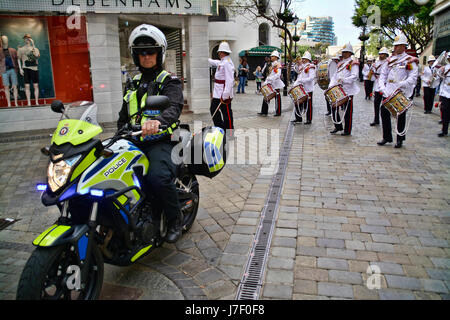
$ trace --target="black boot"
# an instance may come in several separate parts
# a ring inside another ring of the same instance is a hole
[[[181,212],[178,217],[169,221],[168,222],[167,235],[166,233],[165,241],[169,243],[174,243],[178,241],[181,236],[182,232],[182,217]]]

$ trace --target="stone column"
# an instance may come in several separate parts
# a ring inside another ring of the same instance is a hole
[[[209,63],[208,65],[209,51],[208,18],[207,16],[190,16],[185,18],[185,32],[186,50],[187,68],[186,73],[187,83],[186,98],[191,111],[198,113],[209,112],[210,103],[209,78]]]
[[[120,50],[119,39],[118,16],[115,14],[87,14],[88,32],[88,38],[91,66],[91,71],[94,100],[98,106],[98,122],[115,122],[118,118],[118,113],[122,105],[122,99],[123,95],[122,90],[120,62]]]

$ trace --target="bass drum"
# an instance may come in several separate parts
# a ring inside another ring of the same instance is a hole
[[[328,62],[323,62],[318,65],[317,77],[317,81],[320,88],[327,91],[330,81],[328,74]]]

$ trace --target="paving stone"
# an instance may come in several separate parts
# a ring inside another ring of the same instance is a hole
[[[268,260],[268,265],[269,269],[277,269],[294,270],[294,259],[279,258],[271,257]]]
[[[351,285],[341,284],[332,283],[328,282],[319,282],[318,285],[318,294],[321,295],[335,297],[349,298],[353,298],[354,297],[353,293],[353,289]]]
[[[447,240],[434,238],[424,237],[420,237],[419,239],[423,246],[430,247],[449,247]]]
[[[302,266],[298,264],[295,268],[295,273],[294,275],[296,280],[299,279],[309,280],[320,281],[328,281],[328,271],[326,270],[314,268],[310,268]]]
[[[349,268],[348,263],[347,261],[342,259],[327,258],[320,257],[317,261],[317,266],[320,268],[327,269],[331,269],[342,270],[347,271]]]
[[[450,270],[445,270],[429,268],[426,268],[426,270],[430,278],[440,280],[450,280]]]
[[[357,285],[353,285],[354,298],[360,300],[378,300],[380,299],[379,295],[378,290],[371,290],[366,287],[367,286]]]
[[[395,288],[411,290],[421,290],[423,287],[420,280],[415,278],[401,276],[391,275],[385,275],[386,280],[389,287],[391,288]]]
[[[337,239],[350,240],[352,239],[352,236],[350,232],[346,232],[331,230],[325,230],[325,238]]]
[[[362,280],[361,273],[357,272],[353,272],[334,270],[329,270],[329,280],[330,282],[334,282],[350,284],[362,284]]]
[[[383,289],[379,290],[379,295],[381,300],[415,300],[415,296],[412,292],[408,291],[404,291],[388,289]]]
[[[269,269],[266,276],[265,283],[272,283],[281,284],[279,283],[286,284],[292,284],[294,280],[294,272],[292,271],[276,269]]]
[[[279,299],[290,300],[292,297],[293,291],[293,287],[291,286],[283,285],[269,284],[265,284],[263,288],[263,297],[268,298]]]
[[[313,247],[302,246],[298,246],[297,249],[297,254],[300,255],[312,256],[319,257],[323,257],[327,256],[327,253],[325,248]]]
[[[295,238],[281,237],[275,237],[272,242],[272,246],[283,247],[296,248],[297,242]]]
[[[383,234],[387,234],[386,228],[383,226],[365,225],[360,225],[361,232],[370,233]]]
[[[327,256],[329,257],[345,259],[356,259],[356,255],[355,251],[351,250],[341,249],[331,248],[327,248]]]
[[[277,228],[275,232],[275,236],[284,237],[288,237],[295,238],[297,235],[297,230],[295,229]]]
[[[393,253],[395,252],[394,248],[392,244],[383,243],[371,242],[367,242],[366,244],[365,242],[366,249],[370,251],[381,252]]]
[[[450,269],[450,259],[448,258],[442,258],[430,257],[430,258],[433,263],[437,268],[441,268]]]
[[[334,248],[343,248],[345,247],[345,243],[344,240],[340,239],[334,239],[318,238],[317,240],[317,244],[319,247]]]
[[[394,263],[375,261],[377,262],[371,262],[370,265],[379,267],[380,269],[381,274],[401,275],[404,275],[403,269],[401,265],[396,263]]]
[[[392,244],[396,243],[400,243],[399,237],[390,235],[380,234],[371,234],[371,236],[374,242],[390,243]]]
[[[317,283],[316,281],[308,280],[295,280],[294,282],[294,286],[293,290],[294,294],[296,293],[300,293],[313,295],[317,295]]]
[[[443,281],[430,279],[421,279],[422,284],[425,291],[430,291],[440,293],[449,293],[449,291]]]
[[[272,247],[271,252],[272,255],[274,256],[286,258],[295,258],[295,250],[294,248],[278,247]]]

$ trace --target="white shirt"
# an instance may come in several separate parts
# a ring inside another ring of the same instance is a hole
[[[274,61],[273,63],[272,61],[272,68],[271,73],[267,76],[266,81],[262,85],[271,84],[273,89],[280,89],[285,87],[284,83],[281,79],[281,73],[282,75],[281,66],[278,61]]]
[[[316,69],[314,64],[309,63],[301,65],[303,68],[301,69],[296,80],[293,85],[294,87],[300,85],[302,85],[307,93],[313,92],[314,88],[314,84],[316,76]]]
[[[439,95],[446,98],[450,99],[450,64],[448,64],[444,67],[441,67],[438,73],[440,76],[442,80],[440,87]]]
[[[439,77],[436,77],[436,79],[430,83],[430,79],[431,80],[433,75],[433,71],[435,68],[432,69],[431,67],[427,66],[423,69],[423,71],[421,77],[422,82],[422,86],[425,87],[436,88],[439,84],[440,80]]]
[[[417,82],[418,72],[418,59],[404,53],[403,54],[391,56],[388,60],[388,63],[384,65],[381,71],[380,91],[383,92],[383,97],[387,98],[391,95],[399,88],[409,100],[412,95]],[[412,69],[407,71],[408,66]]]
[[[381,74],[380,73],[385,63],[386,64],[388,60],[387,58],[384,60],[376,60],[375,63],[372,64],[373,76],[375,79],[374,88],[374,92],[379,92],[381,78],[380,76]]]
[[[328,67],[328,73],[329,79],[331,79],[337,71],[337,65],[338,63],[334,60],[333,59],[329,62]]]
[[[362,71],[363,79],[364,80],[369,80],[368,78],[368,75],[372,66],[372,65],[365,64]],[[372,79],[369,81],[373,81],[373,79]]]
[[[359,93],[360,89],[356,82],[359,77],[359,66],[358,62],[350,57],[350,58],[343,60],[339,62],[337,67],[337,71],[331,79],[329,86],[330,88],[339,84],[342,84],[343,89],[348,96],[353,96]],[[350,68],[350,70],[347,69]]]
[[[225,81],[225,84],[214,82],[213,98],[226,100],[234,98],[233,97],[234,73],[235,68],[230,56],[226,56],[219,60],[208,59],[209,63],[216,68],[215,79],[221,81]]]

